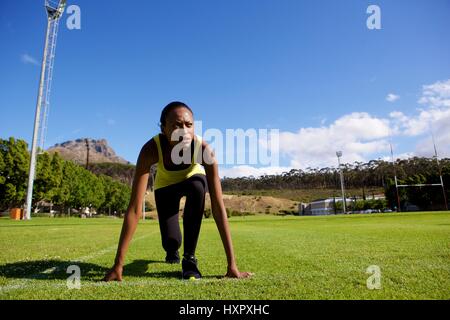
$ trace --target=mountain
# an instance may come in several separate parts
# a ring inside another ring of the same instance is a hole
[[[109,163],[130,164],[130,162],[116,155],[115,151],[109,146],[106,139],[101,139],[97,140],[88,138],[83,138],[56,144],[48,149],[47,150],[48,153],[53,153],[58,152],[63,159],[73,161],[81,165],[86,165],[87,151],[86,141],[88,142],[89,148],[89,164],[102,163]]]

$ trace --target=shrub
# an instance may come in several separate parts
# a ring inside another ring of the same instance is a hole
[[[149,200],[145,200],[145,207],[146,211],[154,211],[156,209],[153,205]]]
[[[204,216],[205,218],[209,218],[211,216],[212,212],[210,208],[208,208],[204,210]],[[227,214],[228,216],[228,211]]]

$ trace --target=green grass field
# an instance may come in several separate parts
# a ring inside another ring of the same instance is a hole
[[[99,281],[113,262],[122,221],[118,219],[36,218],[30,221],[12,221],[6,218],[0,218],[0,299],[253,299],[450,299],[450,212],[413,213],[316,217],[271,216],[233,217],[230,222],[238,264],[241,270],[255,272],[254,278],[242,280],[220,278],[226,272],[226,257],[213,219],[204,219],[197,252],[199,267],[205,277],[199,281],[181,281],[181,265],[164,264],[164,253],[160,243],[158,221],[148,220],[140,223],[128,253],[123,283],[104,283]],[[68,289],[66,268],[75,264],[81,268],[81,289]],[[369,290],[365,282],[371,275],[365,271],[371,265],[379,265],[381,272],[381,289]]]

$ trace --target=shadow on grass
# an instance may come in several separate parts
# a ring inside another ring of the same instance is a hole
[[[102,280],[104,276],[110,268],[91,263],[75,261],[49,260],[36,260],[32,261],[22,261],[0,265],[0,277],[19,279],[48,280],[66,280],[69,276],[73,274],[73,271],[67,272],[69,266],[74,265],[80,268],[81,278],[96,281]],[[141,277],[161,279],[181,279],[182,275],[180,263],[180,271],[166,271],[148,272],[149,265],[155,263],[164,263],[163,261],[149,260],[135,260],[123,267],[123,276]],[[214,278],[219,279],[224,276],[206,276],[203,278]]]
[[[35,260],[33,261],[24,261],[0,265],[0,277],[23,279],[48,280],[60,280],[67,279],[74,271],[67,273],[68,267],[72,265],[80,267],[81,277],[94,278],[103,276],[109,269],[95,264],[83,262],[75,261],[49,260]]]
[[[80,223],[76,223],[72,224],[71,223],[67,223],[57,224],[59,223],[51,224],[13,224],[16,223],[20,223],[19,221],[15,221],[9,224],[1,225],[0,224],[0,228],[24,228],[29,227],[27,228],[36,227],[56,227],[77,226],[81,226],[84,224]],[[89,226],[97,226],[101,225],[102,226],[109,225],[113,226],[118,224],[110,223],[105,223],[87,224],[87,223],[84,225]]]
[[[152,278],[165,279],[182,279],[182,274],[181,267],[179,271],[169,271],[149,272],[144,275],[144,276]],[[202,279],[224,279],[224,275],[209,275],[207,276],[202,276]]]
[[[147,272],[150,264],[159,263],[164,263],[163,261],[151,260],[134,260],[134,261],[128,264],[123,267],[123,276],[143,276],[147,277],[150,273]]]
[[[159,263],[164,264],[166,263],[162,261],[146,260],[135,260],[129,264],[124,266],[123,273],[124,276],[136,276],[152,278],[163,279],[182,279],[182,272],[181,263],[177,265],[180,269],[177,271],[154,271],[148,270],[150,264],[155,263]],[[223,278],[223,275],[218,276],[213,275],[209,276],[203,276],[203,278],[208,279],[219,279]]]

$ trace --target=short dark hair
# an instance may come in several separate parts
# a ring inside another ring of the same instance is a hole
[[[162,129],[165,124],[167,116],[171,111],[179,107],[183,107],[188,109],[191,113],[193,116],[193,112],[190,107],[185,104],[185,103],[177,101],[174,101],[165,106],[161,113],[159,127],[160,125],[161,132],[164,130]]]

